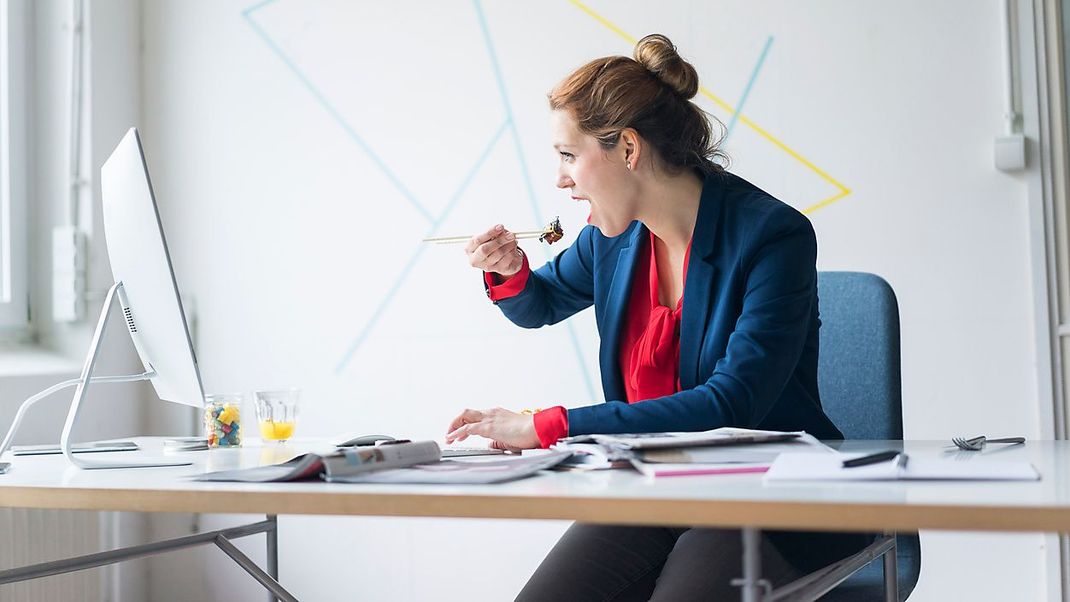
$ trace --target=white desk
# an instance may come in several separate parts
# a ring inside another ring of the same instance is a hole
[[[4,458],[15,463],[11,473],[0,476],[0,507],[152,512],[234,513],[291,514],[557,519],[597,523],[731,527],[756,529],[911,531],[920,529],[1070,532],[1070,442],[1045,441],[1003,448],[995,445],[983,453],[946,451],[944,442],[905,442],[911,456],[944,455],[970,462],[984,462],[987,458],[1031,461],[1043,477],[1038,482],[992,482],[800,483],[764,485],[760,475],[730,475],[663,478],[655,481],[626,470],[586,473],[554,472],[506,484],[483,486],[353,485],[314,482],[258,484],[194,482],[187,477],[203,472],[282,461],[269,447],[185,453],[195,464],[186,467],[87,471],[71,467],[59,456]],[[861,451],[897,448],[900,443],[868,441],[842,443],[843,451]],[[159,440],[139,439],[150,454],[159,449]],[[274,524],[263,528],[273,540]]]

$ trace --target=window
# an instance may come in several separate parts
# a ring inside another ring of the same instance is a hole
[[[27,40],[29,3],[25,0],[0,0],[0,338],[15,338],[29,331],[29,284],[27,175],[27,127],[29,119],[27,99],[28,83],[27,56]]]

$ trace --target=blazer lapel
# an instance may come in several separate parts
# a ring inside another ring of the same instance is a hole
[[[616,266],[610,284],[606,301],[602,342],[600,349],[600,361],[603,389],[607,400],[624,400],[626,396],[619,362],[621,329],[631,290],[630,286],[640,250],[639,242],[648,231],[640,222],[620,250]]]
[[[682,389],[691,389],[699,384],[700,353],[709,315],[713,305],[713,285],[717,271],[715,260],[718,226],[721,215],[725,182],[719,174],[707,176],[704,182],[696,224],[692,239],[691,253],[685,283],[681,321],[680,344],[680,384]]]

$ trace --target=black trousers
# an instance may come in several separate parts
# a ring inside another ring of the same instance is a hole
[[[740,599],[740,589],[730,582],[742,575],[742,533],[735,529],[716,529],[610,526],[577,523],[571,526],[549,553],[517,597],[518,601],[546,602],[563,601],[617,602],[647,600],[685,602],[693,600],[714,601]],[[803,572],[785,559],[764,534],[761,549],[762,577],[777,587],[802,576]]]

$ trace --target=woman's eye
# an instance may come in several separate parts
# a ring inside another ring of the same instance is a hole
[[[567,161],[574,159],[574,155],[570,153],[566,152],[560,152],[560,155]]]

